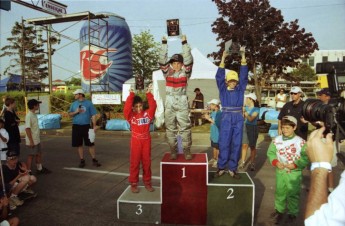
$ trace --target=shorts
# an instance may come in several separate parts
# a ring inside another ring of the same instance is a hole
[[[88,132],[90,128],[90,125],[79,125],[73,124],[72,127],[72,147],[78,147],[83,146],[83,142],[85,146],[95,146],[93,145],[95,144],[90,142]]]
[[[250,125],[246,124],[247,135],[249,143],[248,141],[248,143],[250,148],[255,148],[257,143],[258,135],[258,129],[257,125]]]
[[[28,156],[29,155],[36,155],[40,153],[41,153],[41,145],[40,143],[34,146],[35,147],[26,146]]]
[[[249,142],[247,133],[246,124],[244,123],[243,129],[242,140],[242,144],[248,144]]]
[[[214,142],[211,140],[211,147],[214,148],[219,149],[219,144]]]

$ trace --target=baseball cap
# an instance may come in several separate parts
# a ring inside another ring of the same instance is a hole
[[[244,97],[248,97],[256,101],[257,99],[257,97],[255,93],[250,93],[246,95],[244,95]]]
[[[7,159],[13,159],[14,157],[18,157],[18,153],[14,151],[8,150],[6,154]]]
[[[32,108],[38,104],[42,103],[42,102],[35,99],[30,99],[27,103],[27,105],[29,109],[34,109]]]
[[[212,104],[219,105],[220,103],[221,102],[217,99],[213,99],[210,101],[206,103],[208,104]]]
[[[300,87],[296,86],[293,86],[290,91],[290,93],[303,93],[303,92]]]
[[[79,94],[84,94],[84,91],[82,89],[78,89],[73,92],[74,95]]]
[[[331,96],[331,94],[328,88],[324,88],[320,90],[321,91],[316,92],[318,96],[319,96],[323,94],[328,95],[326,96]]]
[[[296,126],[297,124],[297,119],[295,117],[291,116],[284,116],[283,119],[287,120],[294,123]]]
[[[201,90],[199,88],[195,88],[194,91],[194,92],[199,91]]]
[[[238,77],[238,73],[235,71],[231,70],[230,69],[228,73],[227,71],[226,77],[226,81],[233,80],[239,81]]]
[[[178,62],[183,63],[183,56],[180,54],[174,54],[171,58],[169,62],[169,63]]]

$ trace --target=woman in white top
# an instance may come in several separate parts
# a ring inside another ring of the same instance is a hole
[[[287,96],[284,91],[284,89],[280,89],[280,92],[276,95],[275,99],[276,103],[276,107],[277,111],[280,111],[281,109],[285,104],[287,100]]]

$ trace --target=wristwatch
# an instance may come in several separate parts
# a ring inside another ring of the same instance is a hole
[[[328,170],[330,172],[332,171],[332,167],[330,163],[328,162],[313,162],[311,165],[311,171],[312,171],[316,168],[324,168]]]

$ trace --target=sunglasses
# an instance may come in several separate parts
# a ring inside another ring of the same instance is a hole
[[[295,93],[291,92],[290,95],[297,95],[299,93]]]
[[[7,157],[7,160],[14,160],[18,158],[15,156],[11,157]]]

